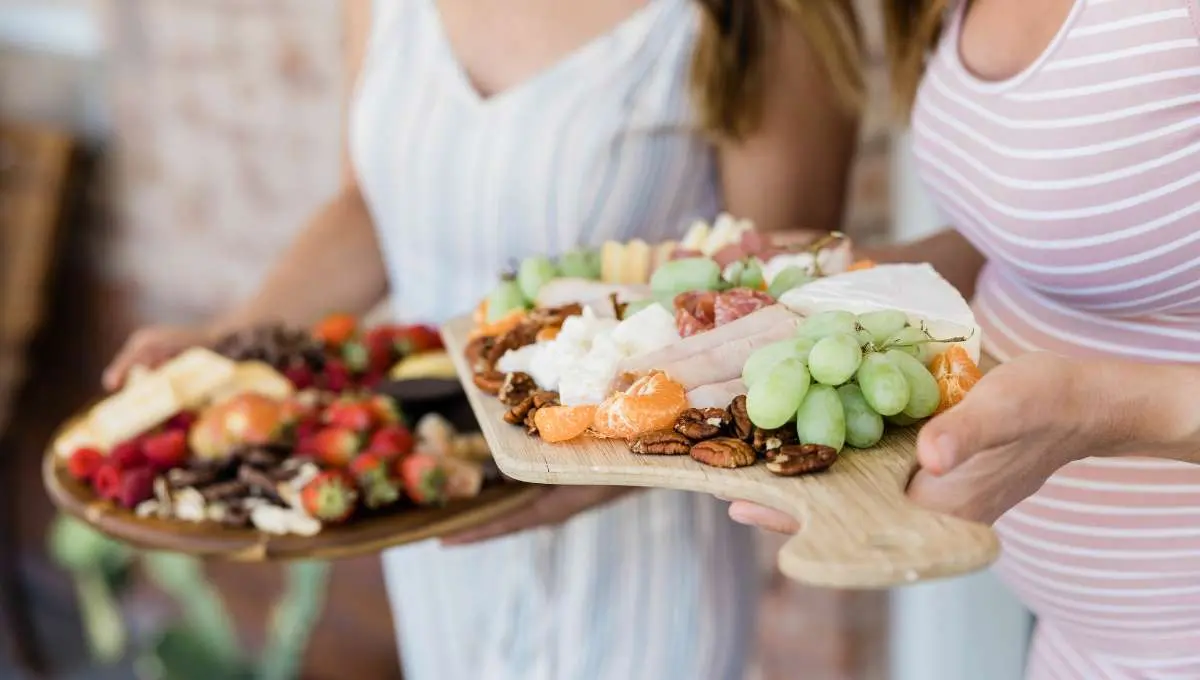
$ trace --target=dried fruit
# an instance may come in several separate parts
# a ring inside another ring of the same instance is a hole
[[[142,440],[136,438],[119,443],[113,447],[109,455],[110,461],[120,470],[128,469],[143,466],[146,462],[145,456],[142,447]]]
[[[691,457],[699,462],[715,467],[726,468],[736,468],[749,466],[755,464],[757,457],[753,449],[744,441],[730,437],[720,437],[695,444],[690,451]]]
[[[419,505],[441,504],[447,500],[446,487],[448,477],[440,459],[431,455],[417,453],[400,460],[398,471],[408,497]]]
[[[729,414],[725,409],[711,408],[702,409],[690,408],[681,413],[674,426],[675,431],[694,441],[699,441],[712,438],[721,435],[729,423]]]
[[[492,395],[497,395],[504,383],[506,377],[504,373],[493,370],[474,373],[473,381],[476,387],[485,393]]]
[[[768,461],[766,465],[767,469],[774,474],[781,476],[794,476],[818,472],[829,468],[837,459],[837,451],[831,447],[817,444],[788,445],[777,451]]]
[[[146,438],[142,448],[145,458],[152,467],[159,471],[163,471],[182,466],[186,463],[189,454],[186,431],[181,430],[169,430]]]
[[[740,395],[734,398],[727,410],[729,414],[731,431],[734,437],[743,441],[749,441],[753,434],[754,426],[748,414],[745,395]]]
[[[539,389],[532,376],[522,372],[514,372],[506,375],[497,395],[500,401],[508,406],[515,406]]]
[[[336,523],[344,521],[352,515],[356,505],[357,496],[352,479],[345,472],[332,470],[319,473],[302,488],[300,496],[302,506],[309,515],[323,522]]]
[[[636,454],[651,455],[687,455],[693,446],[689,438],[673,429],[665,429],[648,433],[637,438],[631,445],[631,451]]]
[[[73,452],[67,462],[67,469],[70,475],[77,480],[85,482],[90,481],[95,473],[105,462],[105,456],[99,449],[88,447],[82,447]]]
[[[331,392],[341,392],[347,389],[351,386],[351,373],[344,362],[335,358],[331,358],[326,361],[322,375],[325,389]]]

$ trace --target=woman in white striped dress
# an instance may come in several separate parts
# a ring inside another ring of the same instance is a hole
[[[350,4],[352,63],[361,65],[350,116],[352,170],[340,195],[304,230],[257,296],[233,313],[203,330],[156,329],[137,334],[108,375],[114,385],[132,361],[152,361],[229,329],[270,318],[303,324],[332,309],[366,310],[390,288],[399,318],[435,322],[468,311],[496,282],[499,271],[516,258],[637,237],[653,242],[675,237],[694,219],[711,219],[723,207],[766,228],[838,228],[856,123],[829,91],[824,69],[847,65],[818,63],[792,16],[768,2],[664,0],[380,0],[371,7],[361,0]],[[707,496],[665,491],[635,492],[586,487],[549,489],[533,506],[447,546],[434,542],[391,551],[384,559],[407,678],[411,680],[735,680],[745,671],[758,597],[753,535],[726,520],[724,505]],[[820,30],[852,31],[846,11],[820,12]]]

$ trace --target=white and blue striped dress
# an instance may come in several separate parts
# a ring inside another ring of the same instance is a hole
[[[351,148],[358,179],[377,226],[400,318],[435,322],[468,311],[493,287],[503,267],[528,255],[639,237],[652,242],[677,236],[695,218],[712,219],[720,204],[713,151],[696,128],[686,85],[689,61],[698,26],[698,9],[687,0],[655,0],[615,28],[524,83],[487,99],[478,95],[448,46],[434,0],[380,0],[375,6],[372,35],[351,115]],[[611,505],[579,515],[560,527],[536,530],[476,546],[443,549],[436,541],[395,550],[383,558],[408,680],[733,680],[742,677],[753,633],[759,586],[752,532],[727,520],[724,504],[706,495],[658,490],[633,494]]]

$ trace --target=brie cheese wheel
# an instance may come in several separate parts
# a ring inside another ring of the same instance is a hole
[[[979,363],[981,351],[981,330],[969,305],[959,292],[928,264],[893,264],[826,277],[790,291],[783,295],[779,302],[802,316],[809,316],[820,312],[841,310],[858,314],[871,311],[898,310],[905,312],[913,325],[924,325],[931,336],[941,339],[964,337],[963,344],[974,361]],[[940,353],[949,346],[945,343],[932,343],[934,353]]]

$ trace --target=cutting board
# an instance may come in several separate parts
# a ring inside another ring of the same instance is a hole
[[[442,330],[448,350],[453,357],[481,429],[501,470],[515,479],[539,484],[633,486],[677,489],[757,502],[791,514],[804,528],[783,545],[778,556],[779,569],[789,578],[814,586],[857,589],[883,588],[964,574],[984,568],[998,558],[999,541],[989,527],[924,510],[907,501],[903,490],[916,467],[915,452],[916,428],[892,430],[877,447],[867,450],[846,449],[831,468],[820,474],[789,478],[774,476],[761,465],[728,471],[703,465],[686,456],[644,456],[631,453],[623,441],[588,439],[562,444],[547,444],[504,422],[505,405],[474,387],[463,351],[473,324],[468,316],[451,321]]]

